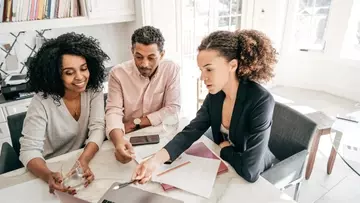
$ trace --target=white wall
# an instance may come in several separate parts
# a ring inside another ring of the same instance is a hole
[[[135,28],[135,22],[130,22],[126,23],[111,24],[91,26],[69,28],[59,29],[54,29],[49,31],[44,34],[46,38],[52,38],[60,35],[67,32],[71,32],[82,33],[88,36],[91,36],[99,40],[101,46],[104,51],[109,55],[110,59],[105,65],[106,67],[115,65],[124,61],[132,58],[130,49],[131,41],[131,36]],[[12,54],[16,54],[19,61],[25,61],[29,55],[30,51],[25,45],[26,42],[29,46],[33,46],[35,44],[35,40],[36,32],[27,32],[20,36],[18,41]],[[11,43],[14,38],[9,34],[0,34],[0,44]],[[0,52],[0,62],[3,61],[4,52]],[[19,69],[22,67],[19,63]]]
[[[164,47],[165,51],[165,57],[180,63],[181,59],[181,52],[179,44],[181,37],[181,27],[180,12],[179,14],[180,9],[180,5],[181,1],[175,0],[143,0],[143,21],[144,25],[150,25],[160,29],[165,39],[165,43]]]
[[[327,42],[324,52],[300,52],[293,49],[292,33],[293,19],[295,10],[289,9],[288,11],[285,10],[287,3],[295,4],[293,0],[276,0],[275,5],[272,1],[262,0],[255,0],[253,24],[253,28],[261,30],[269,35],[275,43],[283,42],[280,50],[281,54],[278,65],[275,70],[276,75],[273,81],[274,85],[280,85],[297,87],[322,91],[356,101],[360,101],[360,61],[349,60],[340,58],[340,54],[345,33],[347,29],[350,12],[352,5],[352,1],[346,1],[346,5],[343,1],[333,0],[326,32],[325,38]],[[260,12],[263,7],[265,11],[264,15]],[[284,20],[284,18],[287,11],[289,15]]]
[[[287,29],[285,33],[283,52],[276,70],[276,76],[274,80],[275,84],[318,90],[360,102],[360,61],[346,59],[340,58],[343,40],[344,39],[348,24],[348,20],[351,13],[352,1],[343,1],[333,0],[332,3],[325,36],[326,44],[324,51],[318,52],[300,52],[292,49],[291,32],[288,25],[285,25]],[[288,23],[291,23],[291,18],[288,18]]]
[[[262,31],[268,35],[273,42],[276,48],[280,49],[280,45],[282,40],[283,31],[285,22],[286,12],[287,0],[271,0],[273,1],[265,0],[253,0],[254,6],[252,15],[253,17],[253,21],[252,28]]]
[[[249,29],[254,29],[259,30],[267,34],[267,35],[272,41],[273,45],[277,52],[281,52],[284,27],[285,25],[286,14],[287,4],[287,0],[275,0],[271,1],[267,0],[248,0],[247,12],[251,18],[251,23],[244,28]],[[269,81],[265,86],[269,88],[276,85],[274,81]]]
[[[131,36],[133,31],[132,24],[134,23],[117,23],[119,24],[114,24],[95,26],[80,27],[74,28],[53,30],[54,35],[59,35],[67,32],[71,32],[82,33],[86,35],[91,36],[99,40],[100,44],[102,48],[109,56],[110,60],[106,65],[115,65],[124,61],[131,59]]]
[[[171,59],[177,63],[181,66],[181,116],[193,117],[196,110],[196,81],[188,77],[183,73],[186,73],[183,68],[190,68],[182,66],[181,61],[181,0],[137,0],[142,2],[142,20],[144,25],[150,25],[160,29],[165,39],[165,43],[164,47],[165,51],[165,58]]]
[[[290,57],[283,57],[280,61],[276,70],[276,76],[273,83],[280,85],[297,87],[322,91],[356,101],[360,101],[360,62],[336,59],[337,58],[332,59],[324,57],[300,57],[296,56]]]

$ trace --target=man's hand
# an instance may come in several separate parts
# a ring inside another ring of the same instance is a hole
[[[135,154],[131,143],[127,140],[123,138],[120,138],[116,144],[115,147],[115,156],[117,160],[124,164],[128,163],[129,162],[134,158],[135,158]]]

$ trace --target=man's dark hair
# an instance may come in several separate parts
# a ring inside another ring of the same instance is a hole
[[[138,43],[146,45],[157,44],[159,51],[162,52],[164,47],[164,38],[160,30],[152,26],[144,26],[134,31],[134,32],[131,38],[132,44],[132,48],[134,48],[135,44]]]
[[[105,68],[103,62],[109,59],[108,55],[102,51],[98,41],[91,37],[87,37],[82,34],[77,34],[72,32],[64,34],[56,38],[47,40],[42,46],[34,57],[29,62],[29,66],[27,74],[28,82],[30,87],[30,91],[39,92],[43,93],[43,97],[45,98],[49,95],[58,103],[65,93],[65,87],[62,80],[62,56],[66,54],[79,56],[85,58],[90,75],[88,83],[86,88],[95,90],[96,91],[101,91],[103,86],[103,82],[105,78],[105,74],[104,72]]]

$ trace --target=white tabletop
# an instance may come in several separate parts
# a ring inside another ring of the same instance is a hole
[[[333,132],[330,137],[334,147],[337,151],[348,163],[355,171],[360,172],[360,150],[358,150],[360,147],[360,122],[353,122],[340,119],[336,119],[332,126],[331,131]],[[349,118],[358,121],[360,121],[360,111],[356,111],[345,115]]]
[[[221,203],[230,202],[294,202],[291,197],[280,191],[267,181],[261,177],[256,183],[248,183],[236,173],[232,167],[228,165],[229,172],[217,176],[213,190],[210,199],[205,198],[177,189],[165,192],[159,184],[150,182],[144,185],[137,185],[136,187],[152,192],[182,200],[185,202],[217,202]],[[78,191],[77,197],[93,202],[97,202],[100,198],[111,185],[114,181],[122,182],[129,181],[136,165],[135,160],[127,164],[122,164],[115,159],[114,154],[114,148],[111,142],[106,141],[90,163],[90,166],[95,176],[95,181],[86,188]],[[23,168],[1,175],[0,176],[0,189],[8,187],[35,179],[35,177]],[[63,163],[75,160],[83,150],[79,150],[51,159],[47,160],[48,165],[51,170],[59,171]],[[219,146],[203,135],[198,141],[202,142],[205,144],[219,156],[220,151]],[[162,129],[158,127],[150,127],[132,134],[151,134]],[[166,136],[164,133],[159,136]]]

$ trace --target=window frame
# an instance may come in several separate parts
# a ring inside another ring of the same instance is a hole
[[[297,27],[297,16],[299,16],[298,11],[300,3],[301,0],[288,0],[287,11],[284,29],[284,33],[283,46],[287,53],[288,52],[294,53],[299,52],[324,53],[326,50],[328,44],[329,34],[329,27],[333,26],[331,22],[329,21],[333,18],[333,14],[334,6],[334,1],[336,0],[332,0],[329,8],[329,12],[327,16],[326,26],[325,27],[323,39],[324,40],[322,48],[317,48],[307,47],[301,48],[297,45],[295,35]],[[317,0],[314,0],[314,6],[316,2],[316,1]]]
[[[280,58],[287,57],[295,57],[301,59],[305,61],[322,61],[326,60],[339,62],[349,67],[359,67],[359,60],[350,59],[341,57],[341,52],[343,43],[346,36],[347,26],[349,19],[351,15],[351,11],[353,2],[357,0],[339,1],[333,0],[330,9],[328,19],[327,29],[324,35],[324,37],[326,44],[322,51],[311,51],[313,50],[304,51],[297,49],[294,43],[294,27],[296,6],[299,0],[287,0],[288,4],[284,28],[282,43],[280,51]]]
[[[197,31],[196,30],[197,15],[196,14],[196,1],[204,1],[202,0],[193,0],[193,6],[194,10],[190,18],[195,22],[189,26],[193,26],[192,34],[190,32],[191,39],[185,38],[184,33],[188,30],[183,28],[184,23],[186,23],[183,15],[188,14],[187,12],[182,10],[186,4],[185,0],[181,0],[181,36],[182,36],[179,44],[181,45],[181,64],[184,65],[185,61],[190,63],[191,65],[194,61],[196,63],[197,50],[196,49],[198,45],[196,39],[200,36],[196,36]],[[252,25],[252,12],[249,18],[246,12],[253,11],[253,8],[255,0],[241,0],[242,5],[240,14],[232,14],[232,4],[234,0],[230,0],[229,15],[219,16],[222,17],[229,17],[228,31],[230,29],[231,23],[231,17],[240,17],[241,20],[239,28],[250,28]],[[218,29],[218,20],[219,18],[217,10],[217,5],[219,0],[209,0],[208,26],[208,34]],[[196,96],[197,102],[196,100],[197,109],[199,108],[200,104],[204,98],[202,98],[205,91],[207,92],[206,88],[200,80],[199,82],[199,75],[196,71],[192,71],[187,68],[185,77],[195,81],[197,86],[196,90],[197,94]],[[191,51],[191,48],[185,50],[186,47],[185,44],[190,42],[190,46],[194,46]]]

